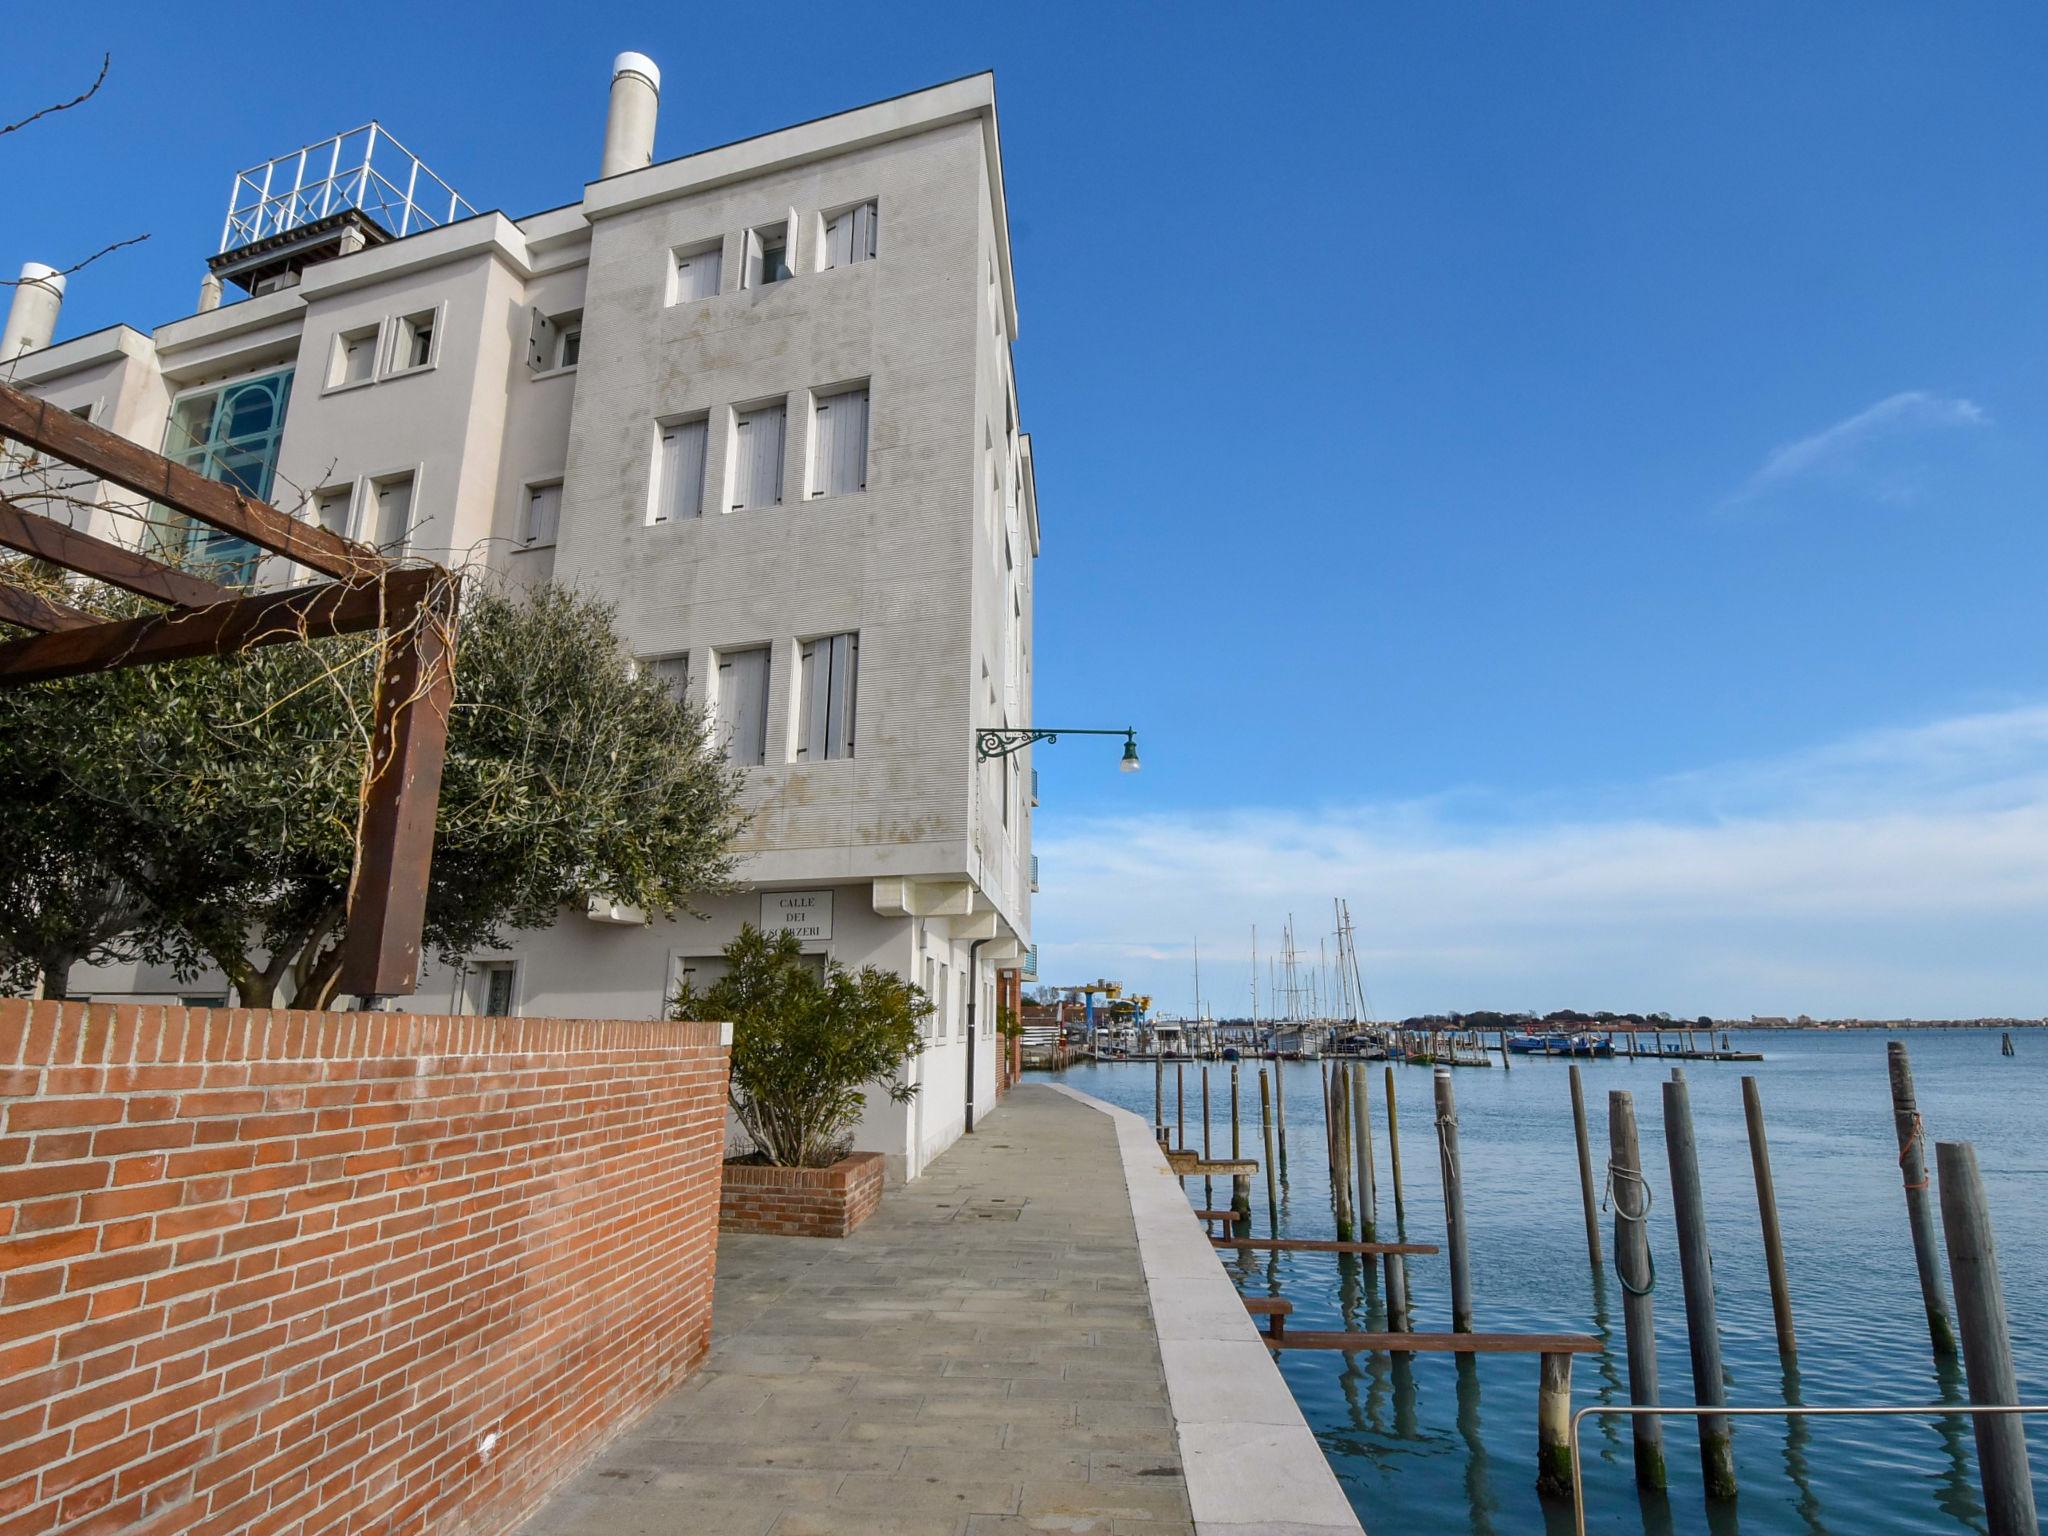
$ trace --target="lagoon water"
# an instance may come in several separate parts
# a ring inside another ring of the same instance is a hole
[[[2001,1057],[1998,1031],[1741,1032],[1734,1043],[1766,1053],[1763,1063],[1686,1062],[1711,1240],[1729,1403],[1739,1405],[1925,1403],[1963,1400],[1960,1366],[1936,1368],[1915,1277],[1890,1110],[1885,1040],[1908,1041],[1928,1142],[1974,1142],[1990,1200],[2023,1400],[2048,1401],[2048,1031],[2016,1031],[2017,1057]],[[1534,1493],[1536,1359],[1522,1356],[1412,1357],[1286,1350],[1278,1363],[1371,1536],[1461,1531],[1516,1536],[1570,1532],[1570,1510]],[[1625,1419],[1587,1419],[1584,1431],[1588,1530],[1616,1536],[1704,1531],[1759,1536],[1845,1536],[1983,1531],[1973,1446],[1965,1419],[1736,1420],[1739,1500],[1708,1507],[1690,1420],[1665,1420],[1669,1496],[1637,1496]],[[1620,1290],[1612,1272],[1612,1210],[1601,1214],[1605,1281],[1595,1284],[1587,1260],[1565,1061],[1516,1058],[1513,1067],[1454,1072],[1478,1328],[1508,1331],[1585,1331],[1609,1339],[1608,1352],[1575,1361],[1573,1408],[1627,1401]],[[1582,1061],[1597,1176],[1605,1166],[1608,1091],[1633,1091],[1650,1188],[1659,1372],[1665,1402],[1693,1401],[1659,1086],[1672,1063]],[[1294,1329],[1383,1327],[1379,1278],[1369,1268],[1324,1254],[1222,1255],[1242,1291],[1287,1296]],[[1277,1227],[1281,1236],[1334,1236],[1316,1063],[1285,1063],[1289,1153]],[[1796,1368],[1783,1366],[1776,1347],[1741,1099],[1741,1075],[1758,1076],[1769,1132],[1799,1345]],[[1408,1239],[1442,1244],[1444,1231],[1430,1069],[1396,1065]],[[1051,1077],[1150,1118],[1155,1075],[1151,1063],[1079,1065]],[[1440,1257],[1408,1260],[1417,1330],[1449,1328],[1448,1270]],[[1392,1225],[1383,1063],[1369,1063],[1382,1238]],[[1245,1156],[1259,1157],[1258,1072],[1274,1063],[1241,1063]],[[1227,1156],[1229,1064],[1208,1063],[1216,1153]],[[2027,1420],[2041,1509],[2048,1508],[2048,1417]],[[1199,1145],[1199,1063],[1181,1064],[1190,1144]],[[1269,1232],[1263,1172],[1253,1178],[1254,1232]],[[1174,1064],[1167,1064],[1167,1123],[1175,1118]],[[1228,1180],[1216,1181],[1215,1204],[1228,1204]]]

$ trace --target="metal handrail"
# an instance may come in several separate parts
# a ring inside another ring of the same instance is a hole
[[[2048,1414],[2048,1405],[1989,1405],[1944,1403],[1929,1405],[1781,1405],[1777,1406],[1661,1405],[1589,1405],[1574,1412],[1570,1421],[1568,1441],[1572,1464],[1574,1536],[1586,1536],[1587,1531],[1580,1438],[1581,1422],[1590,1415],[1701,1417],[1900,1417],[1933,1418],[1948,1416]]]

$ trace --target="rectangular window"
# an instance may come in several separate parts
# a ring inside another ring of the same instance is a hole
[[[876,204],[871,200],[834,214],[826,220],[823,259],[824,268],[840,267],[875,258]]]
[[[562,490],[561,482],[527,486],[521,533],[521,546],[529,548],[555,545],[557,538]]]
[[[854,757],[855,748],[856,688],[859,643],[857,633],[845,633],[806,641],[801,648],[800,709],[797,761],[818,761]]]
[[[335,388],[368,382],[374,376],[379,327],[371,326],[337,336],[334,362],[330,373],[329,386]]]
[[[314,497],[314,514],[318,526],[340,537],[349,537],[351,533],[352,486],[345,485],[317,491]]]
[[[534,373],[543,374],[575,367],[579,361],[582,323],[580,310],[550,317],[536,308],[532,309],[527,364]]]
[[[722,244],[715,243],[675,254],[673,303],[682,303],[713,297],[719,292],[722,274]]]
[[[399,373],[427,367],[433,362],[437,312],[432,309],[400,318],[395,327],[390,372]]]
[[[687,702],[689,679],[689,657],[686,652],[652,659],[644,664],[648,675],[660,684],[669,695],[679,703]]]
[[[475,995],[479,1013],[491,1017],[509,1017],[515,1013],[517,1005],[516,991],[517,969],[513,962],[483,962],[475,965]]]
[[[730,967],[722,954],[674,957],[671,984],[671,996],[686,985],[700,995],[728,974]]]
[[[409,473],[373,481],[374,513],[371,541],[378,549],[391,556],[402,555],[406,549],[413,521],[414,476]]]
[[[813,429],[812,496],[842,495],[865,490],[869,415],[869,391],[865,385],[816,399]]]
[[[732,511],[782,504],[786,403],[780,401],[735,414],[734,493],[731,502]]]
[[[746,263],[743,286],[750,290],[788,279],[792,275],[788,260],[787,223],[782,223],[750,230],[746,238]]]
[[[738,765],[759,765],[765,762],[770,666],[770,652],[766,646],[720,652],[717,664],[717,723],[730,760]]]
[[[699,516],[702,512],[709,421],[702,416],[661,426],[651,521],[658,523]]]

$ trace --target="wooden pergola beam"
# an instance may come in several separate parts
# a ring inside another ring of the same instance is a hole
[[[392,608],[378,670],[372,738],[362,795],[356,858],[347,907],[347,928],[337,985],[360,997],[407,995],[416,989],[447,730],[454,699],[454,643],[458,589],[456,581],[437,571],[438,580],[425,586],[407,606]]]
[[[235,598],[232,590],[78,530],[0,495],[0,545],[143,596],[183,607],[201,607]]]
[[[303,522],[220,481],[210,479],[51,404],[0,383],[0,437],[11,438],[102,479],[148,497],[166,507],[329,576],[348,581],[373,576],[390,564],[378,551],[343,538],[316,524]]]
[[[67,623],[59,630],[0,645],[0,689],[119,668],[237,652],[259,646],[321,638],[391,626],[397,615],[417,610],[437,584],[453,587],[455,580],[439,568],[396,569],[356,581],[324,583],[254,595],[198,609],[176,609],[111,623],[82,613],[83,626]],[[0,598],[34,598],[17,588],[0,585]]]
[[[0,581],[0,620],[45,635],[97,626],[104,621],[91,613],[48,599],[35,592]]]

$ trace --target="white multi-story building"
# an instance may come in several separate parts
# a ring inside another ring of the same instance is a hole
[[[601,175],[569,204],[523,218],[474,212],[379,128],[344,136],[244,173],[196,313],[146,332],[123,326],[54,341],[62,279],[21,287],[0,376],[129,437],[371,543],[431,559],[559,580],[610,598],[635,654],[707,708],[746,780],[741,896],[708,902],[709,919],[646,920],[595,902],[462,967],[431,966],[411,1007],[548,1016],[657,1017],[678,980],[708,981],[742,922],[797,928],[809,951],[854,966],[877,963],[924,984],[939,1006],[911,1105],[873,1108],[859,1140],[911,1176],[994,1096],[997,970],[1018,965],[1030,937],[1031,806],[1029,754],[982,759],[976,730],[1031,722],[1033,565],[1038,533],[1030,439],[1021,432],[1011,354],[1016,315],[992,77],[978,76],[652,164],[658,70],[631,53],[616,62]],[[226,991],[133,966],[79,974],[74,987],[99,998],[191,997]],[[285,579],[282,563],[248,552],[254,580]],[[217,559],[239,553],[223,536],[199,530]]]

